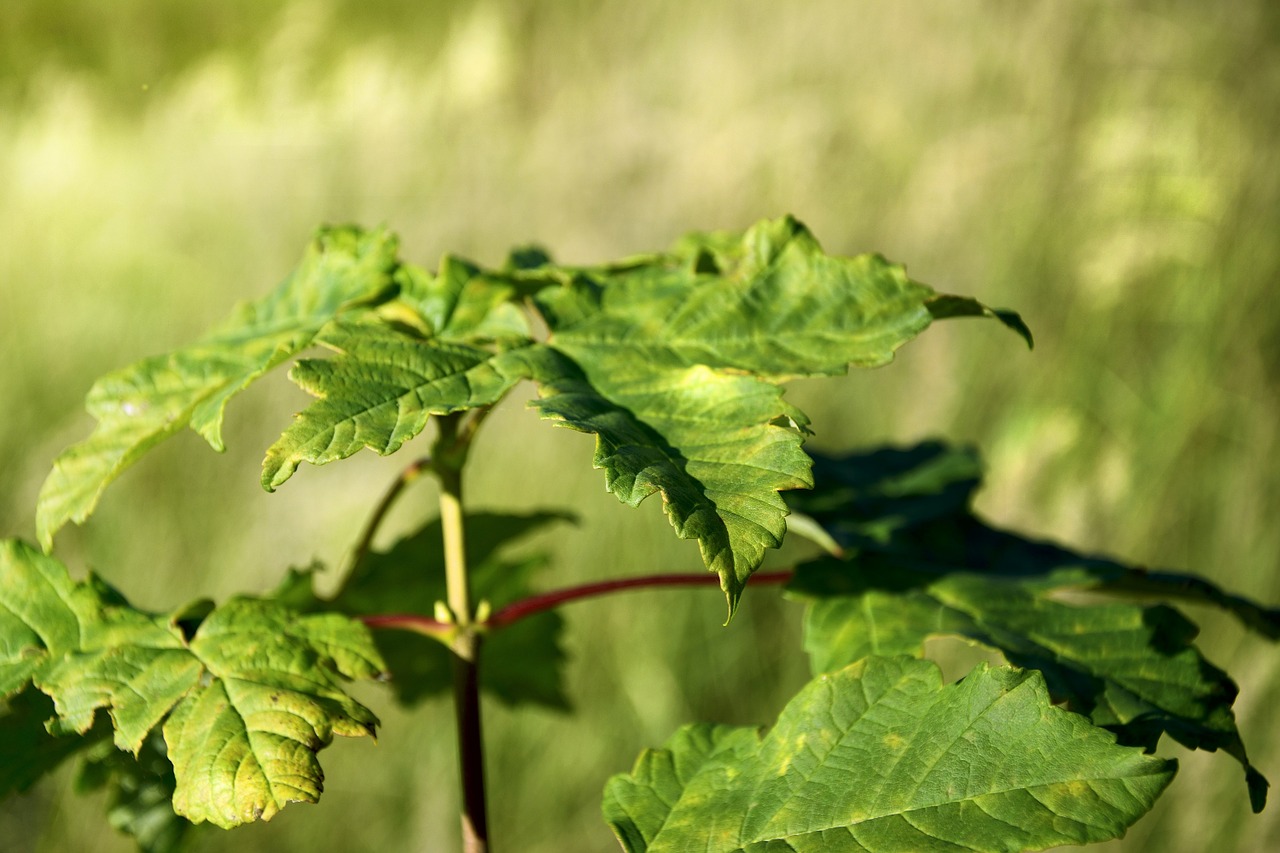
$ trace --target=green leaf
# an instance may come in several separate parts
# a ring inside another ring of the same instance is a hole
[[[492,343],[527,342],[531,335],[528,319],[515,301],[531,290],[506,275],[490,275],[466,261],[450,256],[445,256],[435,277],[420,268],[410,265],[402,266],[400,302],[414,309],[423,320],[422,329],[426,336],[448,341],[473,344]]]
[[[713,262],[707,262],[706,239],[695,236],[678,245],[674,253],[584,272],[585,281],[566,293],[544,289],[536,296],[552,327],[554,344],[567,352],[605,346],[612,342],[676,354],[683,363],[747,372],[775,380],[823,374],[844,374],[848,366],[877,366],[889,362],[897,349],[925,329],[934,317],[933,303],[983,306],[968,298],[943,296],[908,277],[904,268],[872,253],[849,258],[828,256],[807,228],[792,217],[760,222],[735,240],[730,234],[712,235],[715,246]]]
[[[536,404],[541,415],[597,437],[594,465],[605,470],[608,490],[633,507],[655,492],[662,494],[664,510],[679,537],[698,541],[705,564],[721,575],[721,583],[734,607],[748,578],[763,559],[765,549],[778,546],[785,532],[786,506],[777,491],[808,486],[808,457],[804,454],[798,430],[774,424],[778,418],[804,419],[802,414],[783,403],[779,389],[755,378],[720,373],[703,366],[657,371],[632,363],[624,352],[611,357],[599,352],[593,364],[599,372],[589,377],[574,363],[548,347],[526,353],[542,395]]]
[[[743,235],[690,236],[668,254],[648,255],[596,267],[555,267],[541,251],[523,254],[498,273],[447,256],[435,277],[413,266],[400,268],[400,298],[379,310],[379,323],[345,323],[322,336],[336,357],[299,362],[291,377],[320,400],[304,411],[266,455],[262,484],[274,490],[304,461],[319,465],[350,456],[363,447],[388,455],[424,429],[429,417],[493,404],[523,377],[536,379],[542,415],[598,437],[595,464],[606,471],[609,490],[631,506],[658,492],[678,536],[697,540],[707,567],[719,574],[732,610],[766,549],[781,543],[787,510],[778,492],[810,486],[808,459],[801,447],[805,416],[784,402],[776,383],[793,377],[844,373],[849,365],[874,366],[890,361],[895,350],[940,317],[986,314],[1026,332],[1015,314],[992,311],[971,299],[939,295],[878,255],[831,258],[795,219],[762,222]],[[545,343],[533,344],[529,322],[514,304],[523,298],[536,307],[550,334]]]
[[[79,594],[77,587],[70,579],[61,563],[36,551],[16,540],[2,540],[0,544],[0,698],[6,698],[20,691],[50,664],[50,655],[77,646],[80,634],[80,621],[74,603]]]
[[[398,541],[386,552],[372,552],[356,567],[331,600],[315,599],[309,588],[300,589],[305,578],[297,575],[286,583],[286,594],[293,606],[337,611],[353,615],[398,614],[433,615],[435,602],[446,600],[441,525],[436,519],[413,534]],[[567,656],[562,645],[564,622],[559,614],[550,610],[488,634],[483,641],[482,690],[510,706],[531,704],[557,710],[570,708],[563,684],[563,669]],[[531,594],[533,579],[548,566],[544,555],[509,556],[518,541],[557,522],[573,520],[571,516],[551,512],[526,515],[480,513],[470,514],[465,518],[472,594],[476,601],[488,600],[495,610]],[[410,707],[434,696],[447,694],[452,687],[453,669],[450,651],[435,639],[404,631],[382,630],[373,635],[391,674],[390,684],[399,702]]]
[[[396,239],[385,231],[366,232],[350,227],[321,229],[294,274],[265,298],[241,306],[227,323],[193,345],[162,356],[149,358],[100,379],[89,392],[86,409],[98,422],[92,436],[60,454],[41,491],[37,516],[38,538],[48,552],[54,535],[69,520],[80,524],[91,514],[106,486],[150,448],[189,425],[217,450],[222,450],[221,425],[227,400],[272,368],[309,346],[318,332],[336,316],[354,307],[367,306],[393,292]]]
[[[494,404],[525,375],[522,362],[503,356],[505,350],[531,344],[528,319],[513,300],[530,288],[518,286],[508,277],[487,274],[467,262],[446,256],[436,277],[417,267],[405,265],[396,274],[400,289],[398,300],[381,307],[378,321],[337,324],[317,340],[337,353],[332,359],[299,361],[289,375],[300,387],[320,399],[296,417],[295,422],[268,451],[263,465],[262,484],[270,492],[288,480],[302,462],[320,465],[346,458],[365,447],[387,456],[424,430],[430,417]]]
[[[660,835],[683,794],[709,762],[722,755],[728,765],[740,754],[750,759],[751,753],[759,749],[759,737],[756,729],[703,723],[682,726],[660,749],[646,750],[637,761],[629,776],[619,775],[612,777],[605,789],[603,808],[604,815],[627,852],[634,853],[647,850],[650,843]]]
[[[164,724],[164,736],[177,781],[173,810],[193,822],[208,821],[224,828],[259,819],[268,820],[289,802],[317,802],[323,787],[323,776],[315,754],[335,736],[374,736],[378,718],[342,691],[338,677],[375,679],[384,671],[380,656],[363,626],[337,614],[299,616],[270,602],[240,599],[225,604],[204,620],[191,643],[191,651],[205,666],[202,684],[177,706]]]
[[[296,417],[295,422],[268,451],[263,465],[262,484],[270,492],[286,481],[303,461],[318,465],[346,458],[366,447],[387,456],[424,430],[430,416],[493,404],[522,377],[519,372],[505,368],[506,362],[483,349],[466,344],[414,337],[384,326],[369,324],[341,324],[322,336],[321,342],[339,352],[336,357],[322,360],[300,360],[289,374],[300,387],[321,399]]]
[[[373,735],[377,721],[372,713],[343,693],[341,679],[379,677],[384,667],[365,626],[337,614],[300,615],[272,602],[236,598],[206,614],[189,641],[178,622],[193,614],[188,608],[167,617],[138,612],[101,581],[72,582],[60,563],[17,541],[0,542],[0,673],[9,694],[23,688],[28,680],[53,699],[57,717],[48,725],[51,734],[89,733],[99,707],[109,710],[116,747],[136,754],[161,721],[176,777],[175,811],[194,822],[209,821],[225,827],[273,815],[289,801],[316,801],[323,777],[314,754],[336,735]]]
[[[943,687],[937,667],[915,659],[871,657],[837,672],[818,676],[789,703],[773,729],[762,737],[751,729],[686,726],[661,749],[644,752],[630,775],[614,777],[605,788],[604,815],[629,853],[699,850],[714,853],[901,851],[1019,851],[1115,839],[1148,810],[1173,776],[1176,764],[1115,743],[1114,737],[1079,716],[1054,707],[1037,672],[979,666],[960,683]]]
[[[1122,741],[1152,749],[1165,732],[1189,748],[1226,751],[1243,763],[1255,812],[1263,807],[1268,783],[1250,764],[1230,709],[1238,690],[1226,674],[1205,660],[1191,642],[1198,630],[1184,616],[1166,606],[1143,607],[1127,604],[1071,606],[1040,596],[1017,583],[958,573],[939,578],[916,590],[896,592],[875,589],[863,595],[816,600],[805,618],[805,648],[811,654],[815,671],[829,671],[873,653],[923,655],[925,638],[943,635],[957,636],[1003,653],[1010,663],[1042,672],[1054,697],[1098,724],[1116,731]]]
[[[1196,579],[1138,570],[989,527],[968,510],[977,466],[970,453],[932,444],[906,450],[887,450],[818,462],[815,492],[797,499],[847,551],[845,559],[820,559],[799,567],[788,592],[813,600],[806,617],[805,642],[816,672],[838,668],[869,654],[922,654],[926,638],[953,635],[1003,653],[1010,662],[1042,671],[1055,697],[1117,733],[1122,742],[1153,748],[1165,732],[1189,748],[1225,751],[1243,764],[1252,807],[1261,810],[1269,783],[1250,764],[1231,710],[1238,689],[1228,676],[1205,660],[1192,643],[1198,629],[1172,607],[1115,602],[1067,604],[1055,598],[1065,591],[1137,591],[1160,596],[1172,593],[1228,608],[1265,633],[1275,634],[1275,614]]]
[[[606,272],[573,289],[542,291],[537,298],[552,327],[554,344],[570,354],[616,344],[674,355],[679,362],[747,372],[777,380],[819,374],[844,374],[848,365],[873,366],[890,362],[896,349],[928,327],[932,318],[925,304],[935,291],[906,277],[905,269],[873,254],[841,259],[826,255],[804,226],[790,218],[761,222],[743,235],[734,248],[717,257],[714,269],[699,270],[697,252],[655,257],[650,263]]]
[[[990,308],[970,298],[950,295],[941,295],[928,300],[927,307],[934,319],[942,319],[962,317],[985,317],[997,320],[1021,336],[1026,342],[1029,348],[1033,348],[1034,344],[1032,333],[1018,314],[1008,310]]]
[[[698,539],[707,568],[719,573],[732,611],[749,576],[785,533],[786,508],[778,492],[810,485],[809,462],[800,446],[807,418],[783,401],[775,383],[792,377],[840,374],[850,365],[873,366],[891,361],[894,351],[928,326],[934,317],[929,305],[944,297],[908,278],[903,268],[873,254],[844,259],[826,255],[811,234],[793,218],[761,222],[740,237],[721,235],[686,238],[672,254],[651,256],[615,266],[574,270],[558,287],[546,286],[533,297],[550,330],[549,347],[523,353],[540,388],[540,412],[598,437],[594,464],[605,469],[610,490],[631,506],[658,491],[677,536]],[[977,302],[948,297],[955,305]]]

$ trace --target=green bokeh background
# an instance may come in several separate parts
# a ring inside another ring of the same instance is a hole
[[[403,236],[405,256],[431,266],[444,250],[497,264],[511,245],[539,240],[564,261],[591,262],[664,246],[688,229],[737,228],[790,210],[834,252],[882,251],[937,288],[1020,310],[1038,336],[1033,354],[993,325],[958,321],[936,326],[885,369],[793,386],[788,397],[812,415],[823,450],[942,436],[979,445],[990,463],[980,509],[997,523],[1154,566],[1191,568],[1238,592],[1280,602],[1280,466],[1276,461],[1280,395],[1280,6],[1269,0],[1069,3],[707,0],[703,2],[408,2],[404,0],[223,0],[160,4],[143,0],[6,0],[0,20],[0,534],[32,538],[34,498],[55,453],[90,430],[80,400],[97,374],[180,344],[283,277],[319,222],[387,223]],[[767,723],[806,677],[795,606],[757,589],[729,629],[716,593],[648,592],[567,608],[574,716],[491,707],[487,716],[494,833],[499,849],[535,853],[615,849],[598,809],[602,782],[688,719]],[[146,607],[271,588],[290,564],[340,562],[368,507],[412,452],[305,471],[274,496],[257,487],[258,460],[305,397],[279,375],[231,406],[225,456],[184,434],[120,478],[89,525],[60,535],[57,554],[80,570],[93,567]],[[292,806],[269,824],[201,836],[201,851],[452,850],[457,841],[451,710],[441,701],[406,716],[373,690],[366,696],[386,721],[378,743],[340,743],[324,754],[328,790],[319,806]],[[578,511],[582,523],[542,539],[557,561],[555,582],[698,567],[696,546],[672,538],[655,501],[631,511],[605,495],[588,437],[545,427],[514,398],[486,424],[468,486],[476,507],[520,510],[546,504]],[[1229,757],[1175,751],[1183,769],[1160,805],[1110,850],[1280,850],[1280,804],[1251,817],[1238,767]],[[1241,682],[1238,719],[1257,766],[1280,783],[1280,655],[1217,614],[1199,612],[1207,653]],[[100,800],[74,797],[66,773],[0,806],[2,851],[127,851],[101,818]],[[435,497],[424,483],[398,507],[384,542],[424,521]]]

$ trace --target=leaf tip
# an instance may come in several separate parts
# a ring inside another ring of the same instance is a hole
[[[1029,350],[1034,350],[1034,338],[1032,332],[1018,313],[1007,309],[992,309],[992,314],[1004,325],[1019,335],[1026,343]]]
[[[37,539],[42,551],[46,555],[51,555],[53,548],[53,536],[56,531],[56,527],[51,528],[41,517],[37,518]]]
[[[1251,766],[1246,766],[1246,779],[1252,812],[1256,814],[1261,812],[1265,808],[1268,792],[1269,782],[1261,773]]]
[[[741,596],[741,588],[735,589],[725,588],[725,592],[727,604],[727,612],[725,621],[722,623],[722,627],[728,627],[732,620],[735,614],[739,604]]]
[[[1022,337],[1030,349],[1034,349],[1034,341],[1031,331],[1018,313],[1007,309],[993,309],[972,298],[945,294],[936,294],[925,301],[925,306],[934,320],[962,317],[988,317],[996,319],[1003,325]]]
[[[37,499],[36,516],[36,528],[37,540],[45,555],[52,553],[54,536],[67,521],[66,512],[57,508],[50,493],[52,483],[57,472],[56,463],[55,468],[48,476]]]
[[[269,453],[263,462],[263,469],[260,481],[262,488],[269,493],[273,493],[295,473],[297,465],[290,460],[279,460]]]

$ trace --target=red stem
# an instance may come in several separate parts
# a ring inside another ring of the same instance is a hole
[[[453,631],[455,626],[441,622],[429,617],[408,613],[400,614],[382,614],[359,617],[360,621],[370,628],[377,629],[396,629],[409,631],[447,640],[447,635]]]
[[[529,597],[513,603],[499,610],[482,624],[485,628],[496,629],[503,628],[523,619],[570,602],[628,590],[656,587],[719,585],[719,576],[706,573],[693,574],[674,573],[643,576],[596,582],[561,589]],[[444,639],[455,627],[431,618],[412,614],[382,614],[362,617],[360,621],[372,628],[407,630]],[[758,572],[748,579],[751,584],[780,584],[789,581],[794,573],[790,569],[771,572]]]
[[[564,603],[626,590],[653,587],[682,586],[719,586],[720,580],[718,576],[705,573],[697,574],[661,574],[589,583],[529,597],[511,604],[494,613],[486,623],[489,628],[501,628],[527,617],[556,607]],[[791,579],[793,572],[788,570],[773,572],[763,572],[752,575],[748,582],[755,584],[773,584],[784,583]]]

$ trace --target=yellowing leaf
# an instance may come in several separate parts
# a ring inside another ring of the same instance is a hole
[[[176,780],[173,809],[193,822],[209,821],[223,828],[270,817],[290,801],[314,802],[321,792],[323,776],[315,755],[336,736],[374,735],[377,717],[342,690],[343,679],[378,677],[386,670],[366,627],[335,613],[302,615],[271,601],[235,599],[210,611],[188,641],[174,619],[134,610],[116,593],[98,581],[72,582],[60,563],[17,541],[4,541],[0,546],[0,672],[7,696],[32,684],[54,700],[53,734],[88,733],[99,707],[109,712],[118,748],[137,754],[152,731],[161,724]]]

